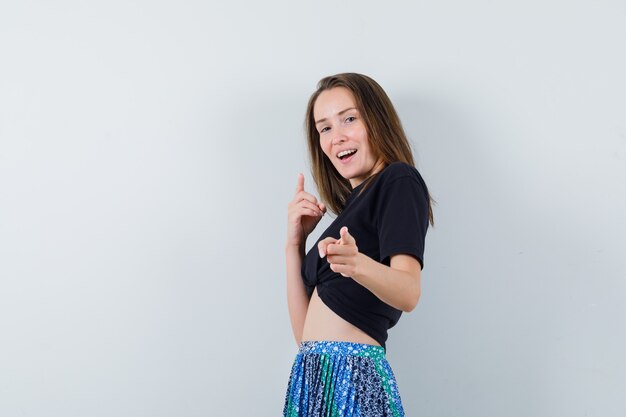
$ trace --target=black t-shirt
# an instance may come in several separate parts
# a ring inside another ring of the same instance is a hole
[[[306,255],[302,267],[302,275],[307,292],[310,297],[316,285],[320,299],[334,312],[369,335],[384,347],[387,336],[387,330],[395,325],[401,316],[401,311],[385,303],[363,286],[352,279],[332,271],[326,258],[320,258],[317,246],[318,241],[330,236],[339,239],[341,227],[347,226],[360,252],[381,263],[389,266],[391,256],[397,254],[408,254],[414,256],[423,267],[424,242],[428,226],[428,216],[429,200],[427,188],[417,169],[405,163],[396,162],[389,165],[377,174],[364,189],[365,181],[352,190],[343,210],[333,222],[321,235],[319,239]]]

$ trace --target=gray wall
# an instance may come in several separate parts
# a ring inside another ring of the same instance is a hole
[[[371,75],[385,88],[397,106],[416,153],[419,168],[436,199],[436,227],[429,231],[421,303],[390,332],[388,356],[396,374],[408,416],[612,417],[626,415],[626,332],[626,225],[626,76],[624,3],[616,1],[420,2],[223,2],[145,1],[131,2],[2,2],[0,9],[0,416],[275,416],[281,413],[289,370],[296,351],[286,310],[283,250],[287,208],[299,171],[307,173],[307,189],[315,191],[308,170],[302,126],[305,104],[319,77],[352,70]]]

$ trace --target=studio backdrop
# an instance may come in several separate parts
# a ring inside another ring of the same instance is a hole
[[[297,350],[288,319],[284,251],[288,203],[293,196],[299,171],[305,173],[305,189],[317,195],[310,173],[303,126],[306,103],[321,77],[341,72],[366,73],[383,86],[395,104],[412,145],[417,165],[434,198],[435,227],[428,230],[420,303],[389,332],[387,356],[395,372],[407,416],[454,417],[623,417],[626,413],[626,220],[626,109],[625,2],[615,1],[397,1],[246,2],[113,0],[105,2],[41,1],[0,3],[0,415],[4,417],[121,417],[280,416],[291,365]],[[309,239],[308,246],[333,219],[328,214]]]

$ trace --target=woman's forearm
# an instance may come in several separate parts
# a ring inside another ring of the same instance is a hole
[[[349,233],[348,228],[345,226],[340,229],[340,239],[328,237],[318,242],[318,249],[320,256],[325,257],[330,264],[331,270],[357,282],[362,285],[384,302],[400,310],[408,312],[414,309],[419,299],[420,293],[421,263],[411,255],[399,253],[390,257],[390,267],[383,264],[358,251],[355,238]]]
[[[394,260],[392,258],[391,267],[380,263],[376,261],[364,254],[359,253],[360,260],[358,269],[352,277],[357,282],[365,287],[380,299],[393,307],[406,312],[412,311],[417,304],[420,296],[420,271],[410,272],[400,269],[394,267]],[[398,259],[395,263],[406,261],[406,257],[404,260]]]
[[[301,268],[304,256],[304,244],[298,246],[286,245],[285,249],[286,261],[287,289],[287,297],[288,307],[292,329],[297,346],[299,345],[302,339],[304,324],[309,303],[309,299],[301,275]]]

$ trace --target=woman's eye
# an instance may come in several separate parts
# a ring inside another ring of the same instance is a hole
[[[355,116],[354,116],[350,116],[346,118],[346,122],[352,122],[357,119],[356,118]]]
[[[320,133],[323,133],[329,129],[329,127],[323,127],[320,131]]]

